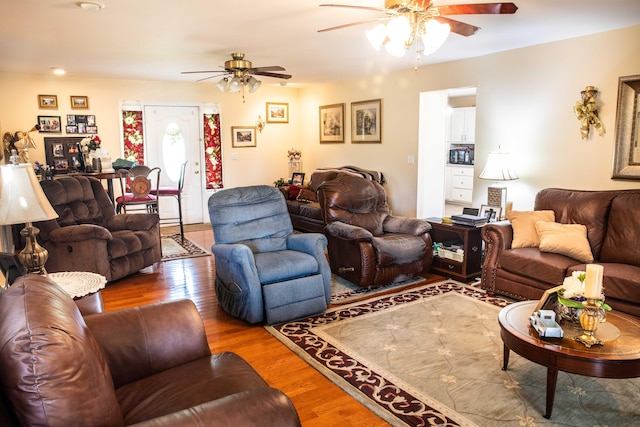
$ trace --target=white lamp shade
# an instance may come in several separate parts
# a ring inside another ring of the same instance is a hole
[[[238,78],[237,76],[231,80],[229,84],[228,91],[231,93],[236,93],[241,91],[242,89],[243,83],[239,76]]]
[[[249,93],[253,93],[257,91],[261,85],[261,81],[257,80],[255,77],[251,76],[247,81],[247,84],[249,88]]]
[[[400,57],[404,56],[406,52],[406,48],[404,42],[400,41],[391,40],[386,43],[385,46],[386,51],[391,55],[396,57]]]
[[[9,225],[48,220],[57,218],[58,216],[45,195],[35,175],[32,164],[20,164],[18,165],[6,165],[0,166],[1,177],[0,182],[0,225]]]
[[[390,40],[394,42],[399,42],[404,43],[411,35],[412,30],[411,25],[408,20],[406,16],[402,15],[390,20],[387,25],[387,34]]]
[[[428,55],[438,50],[447,39],[450,33],[450,24],[443,24],[434,19],[431,19],[425,23],[425,34],[421,37],[424,47],[422,54],[424,55]]]
[[[373,47],[378,51],[382,45],[387,37],[387,31],[386,26],[382,24],[377,24],[373,29],[365,31],[366,36],[369,41]]]
[[[221,79],[216,83],[216,85],[221,92],[225,92],[228,83],[228,79],[226,77]]]
[[[500,151],[498,152],[493,152],[489,154],[485,168],[479,176],[478,178],[496,181],[502,181],[515,180],[519,178],[515,171],[511,167],[510,153]]]

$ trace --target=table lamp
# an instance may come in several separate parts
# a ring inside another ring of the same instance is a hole
[[[19,232],[25,239],[25,246],[22,252],[18,255],[18,259],[30,273],[47,274],[44,266],[48,257],[48,251],[39,245],[36,239],[39,229],[33,226],[31,222],[55,219],[58,215],[50,204],[37,179],[32,164],[12,164],[0,166],[0,226],[3,226],[5,234],[4,244],[7,245],[3,250],[7,252],[13,252],[13,245],[9,239],[11,235],[10,226],[24,223],[26,227]]]
[[[484,169],[479,176],[480,179],[494,180],[494,183],[488,187],[487,205],[492,206],[504,208],[505,210],[507,202],[507,191],[506,186],[500,183],[502,181],[515,180],[519,178],[515,171],[511,167],[510,153],[498,150],[500,151],[489,153],[488,159]]]

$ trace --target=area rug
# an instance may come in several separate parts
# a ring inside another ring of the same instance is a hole
[[[354,284],[332,273],[331,278],[331,300],[330,305],[339,305],[353,302],[379,295],[396,291],[420,284],[427,283],[426,279],[422,277],[418,277],[395,283],[374,288],[364,288]]]
[[[489,296],[476,288],[449,280],[329,309],[324,314],[265,328],[313,367],[393,426],[551,426],[636,426],[640,415],[637,403],[640,398],[640,379],[627,380],[599,379],[559,372],[553,415],[550,420],[544,418],[546,382],[546,369],[511,352],[508,371],[501,371],[503,349],[497,317],[500,309],[511,302],[504,299]]]
[[[210,253],[200,246],[187,238],[182,239],[180,234],[174,234],[161,237],[162,255],[161,261],[167,261],[181,259],[204,256],[210,255]]]

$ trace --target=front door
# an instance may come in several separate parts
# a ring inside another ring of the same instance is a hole
[[[177,187],[182,163],[186,160],[187,164],[182,197],[183,220],[186,224],[203,222],[203,201],[204,195],[201,168],[202,145],[200,136],[201,132],[199,107],[193,106],[156,106],[150,105],[144,107],[144,116],[147,166],[153,167],[157,166],[161,168],[161,174],[160,185]],[[169,197],[163,197],[159,200],[160,218],[178,217],[177,201]]]

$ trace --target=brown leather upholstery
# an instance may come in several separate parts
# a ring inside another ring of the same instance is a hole
[[[429,232],[431,228],[427,221],[411,218],[391,216],[384,188],[378,182],[339,172],[335,179],[322,183],[318,188],[317,194],[326,226],[325,231],[328,241],[329,258],[332,272],[362,287],[373,287],[404,280],[429,270],[432,263],[432,242]]]
[[[640,190],[585,191],[561,189],[544,189],[537,194],[534,206],[535,210],[554,210],[556,223],[583,224],[587,229],[587,237],[596,263],[604,266],[603,285],[608,303],[617,310],[640,316],[640,228]],[[560,254],[539,252],[538,248],[510,248],[514,233],[509,221],[486,224],[481,231],[486,246],[482,277],[482,288],[518,299],[539,299],[545,290],[562,284],[564,278],[574,271],[584,271],[586,267],[583,263]]]
[[[161,251],[158,214],[115,214],[113,205],[98,180],[80,176],[71,176],[58,179],[40,182],[44,192],[59,216],[56,220],[34,223],[41,230],[37,241],[50,252],[45,268],[50,272],[67,271],[90,271],[105,276],[109,282],[119,279],[160,261]]]
[[[34,426],[122,426],[127,425],[182,426],[228,425],[247,426],[300,426],[298,416],[289,399],[280,391],[270,388],[246,362],[233,353],[210,354],[203,324],[193,302],[186,300],[91,315],[83,318],[73,301],[64,291],[44,276],[28,275],[18,279],[0,299],[0,424]]]

